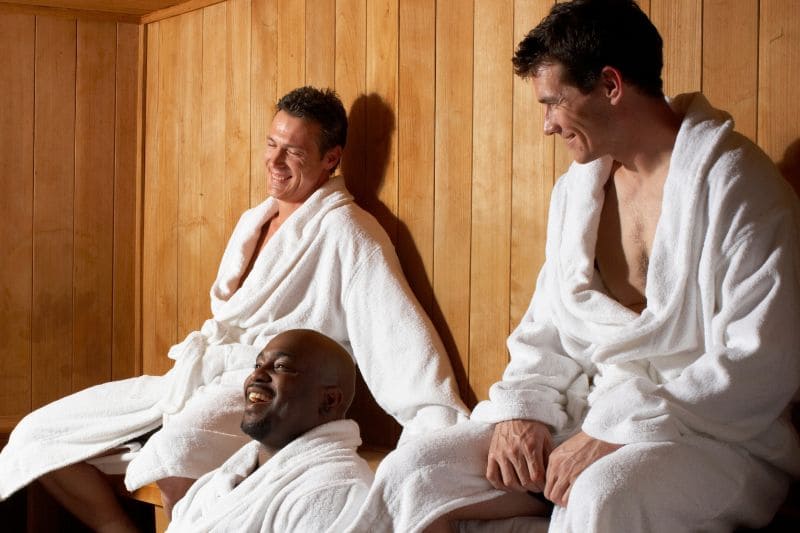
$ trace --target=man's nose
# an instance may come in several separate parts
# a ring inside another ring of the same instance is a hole
[[[544,122],[544,135],[552,135],[558,133],[560,129],[557,124],[557,122],[553,120],[549,113],[545,115]]]

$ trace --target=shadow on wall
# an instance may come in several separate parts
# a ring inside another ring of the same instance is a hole
[[[443,341],[449,355],[464,400],[470,405],[474,405],[474,394],[467,389],[467,376],[458,356],[457,347],[433,293],[432,284],[425,271],[424,263],[407,226],[380,200],[379,195],[385,182],[396,124],[395,112],[379,94],[361,94],[352,104],[348,118],[349,123],[347,144],[341,167],[348,188],[359,205],[376,217],[395,245],[405,274],[417,298],[432,320]],[[400,428],[377,405],[361,381],[351,411],[351,416],[361,423],[364,441],[372,444],[393,446],[399,434]]]
[[[800,137],[790,144],[784,153],[783,158],[777,165],[780,171],[795,191],[798,197],[800,197]]]

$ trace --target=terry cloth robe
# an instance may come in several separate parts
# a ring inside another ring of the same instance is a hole
[[[357,454],[356,449],[361,443],[358,425],[350,420],[338,420],[317,427],[295,439],[258,467],[260,443],[253,441],[239,450],[219,468],[201,477],[175,506],[172,521],[167,531],[173,533],[230,532],[248,533],[291,532],[340,532],[352,522],[369,489],[373,475],[367,463]]]
[[[277,211],[277,203],[270,199],[242,214],[222,257],[218,275],[210,293],[213,317],[168,352],[176,364],[165,376],[137,378],[95,386],[72,395],[31,413],[17,425],[0,457],[0,498],[4,498],[47,472],[100,454],[165,422],[128,465],[125,482],[129,491],[169,475],[196,478],[215,468],[249,440],[239,429],[243,400],[242,385],[261,349],[278,333],[295,327],[319,330],[350,350],[377,403],[404,426],[403,439],[466,419],[467,411],[460,399],[447,355],[435,330],[411,292],[389,238],[373,217],[355,205],[341,177],[334,177],[317,191],[282,225],[266,245],[239,289],[240,282],[255,250],[261,228]]]
[[[416,450],[397,450],[381,463],[358,529],[417,531],[448,510],[500,495],[483,478],[493,423],[513,419],[540,420],[551,427],[557,444],[580,429],[599,440],[626,445],[585,470],[571,490],[569,506],[555,509],[551,531],[648,531],[729,530],[738,522],[755,527],[768,521],[780,504],[789,474],[800,475],[800,447],[784,413],[800,382],[800,269],[797,200],[766,155],[733,129],[731,117],[712,108],[701,94],[677,96],[670,104],[683,119],[672,154],[647,275],[645,310],[639,316],[609,297],[594,264],[597,231],[612,161],[606,158],[582,165],[574,163],[552,190],[545,260],[529,310],[508,340],[510,362],[501,381],[491,387],[488,400],[477,404],[469,423],[442,431],[447,437],[415,443]],[[413,494],[412,485],[419,482],[401,466],[416,457],[416,468],[433,480],[424,494]],[[460,452],[470,446],[481,451],[467,455]],[[434,473],[425,465],[443,465]]]

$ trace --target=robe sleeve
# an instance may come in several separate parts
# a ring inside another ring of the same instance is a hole
[[[785,210],[766,216],[771,220],[746,227],[720,256],[713,270],[716,291],[713,317],[706,335],[706,350],[677,377],[660,385],[638,376],[612,387],[593,402],[583,425],[584,432],[599,439],[620,444],[641,441],[675,441],[685,435],[700,434],[724,441],[740,443],[756,439],[773,425],[792,398],[800,382],[800,289],[798,285],[798,238],[792,216]]]
[[[405,428],[401,440],[409,436],[452,425],[467,418],[468,411],[460,398],[448,356],[438,335],[408,286],[395,253],[386,246],[379,246],[368,255],[358,267],[344,296],[344,306],[348,336],[358,365],[366,383],[379,405]]]
[[[473,411],[471,419],[491,423],[514,419],[536,420],[546,424],[557,433],[563,431],[581,419],[585,404],[589,380],[587,372],[578,362],[567,355],[557,330],[550,320],[545,297],[548,280],[548,266],[546,262],[539,276],[535,293],[527,311],[520,323],[507,340],[510,361],[505,370],[501,381],[492,385],[489,391],[489,400],[479,403]]]

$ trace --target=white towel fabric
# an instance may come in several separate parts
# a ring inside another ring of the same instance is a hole
[[[164,376],[135,378],[86,389],[31,413],[16,427],[0,457],[0,498],[5,498],[34,479],[54,469],[93,457],[165,422],[130,463],[125,483],[129,490],[168,476],[198,477],[216,467],[250,439],[238,430],[242,411],[242,384],[258,353],[274,335],[291,328],[308,328],[323,332],[350,350],[378,404],[404,426],[403,439],[464,420],[468,412],[460,399],[443,344],[409,288],[389,238],[373,217],[355,205],[341,177],[335,177],[313,194],[270,238],[241,287],[237,290],[255,249],[261,227],[276,213],[277,205],[271,198],[243,214],[225,250],[211,294],[212,318],[168,352],[176,365]]]
[[[597,439],[627,445],[585,471],[584,492],[573,486],[567,510],[556,509],[552,531],[634,531],[623,518],[644,510],[649,531],[662,524],[666,531],[686,530],[671,513],[696,524],[708,519],[724,529],[738,522],[761,525],[780,504],[788,473],[800,475],[800,449],[796,435],[783,415],[800,382],[800,261],[797,200],[766,155],[734,130],[730,117],[712,108],[701,94],[677,96],[670,104],[684,118],[673,151],[647,276],[647,307],[639,316],[608,296],[594,267],[596,235],[612,161],[604,158],[584,165],[573,164],[552,191],[545,260],[530,308],[507,342],[511,359],[502,380],[491,387],[489,400],[477,404],[469,423],[450,429],[458,446],[439,445],[435,439],[407,444],[415,449],[397,450],[406,460],[384,460],[355,530],[417,531],[451,509],[477,501],[476,485],[485,473],[486,455],[476,465],[460,455],[471,437],[476,448],[488,449],[489,424],[511,419],[537,419],[551,425],[558,443],[580,429]],[[403,463],[410,461],[431,480],[428,487],[414,491],[404,481]],[[692,476],[730,485],[709,490],[715,483],[684,483]],[[598,520],[596,506],[616,505],[618,514],[602,509],[605,522]],[[497,495],[484,480],[484,501]],[[625,475],[642,483],[625,485]],[[629,462],[639,469],[622,474]],[[669,462],[688,461],[689,469]],[[666,503],[656,506],[647,503],[660,498]]]
[[[361,444],[358,425],[350,420],[340,420],[318,426],[291,442],[259,467],[258,462],[260,443],[254,441],[239,450],[219,468],[200,478],[174,508],[172,521],[167,531],[171,533],[236,532],[244,533],[293,532],[340,532],[352,522],[369,489],[373,475],[367,463],[357,454],[356,449]]]

